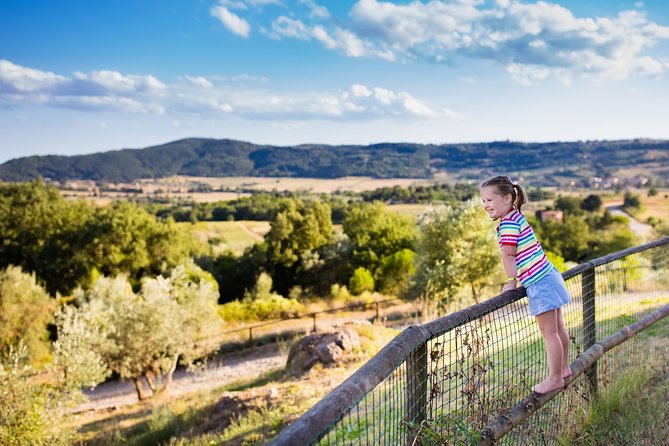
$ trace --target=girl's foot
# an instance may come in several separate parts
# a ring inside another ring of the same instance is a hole
[[[556,390],[563,388],[565,384],[564,379],[560,378],[559,380],[556,380],[549,378],[546,379],[539,384],[533,388],[533,392],[540,395],[549,393]]]
[[[568,366],[562,370],[562,375],[561,375],[563,379],[566,379],[572,375],[572,372],[570,367]]]

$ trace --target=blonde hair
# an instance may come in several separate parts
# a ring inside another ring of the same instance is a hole
[[[499,195],[504,196],[508,194],[512,194],[512,204],[513,208],[520,212],[522,207],[527,201],[527,197],[522,187],[518,184],[513,182],[506,176],[496,176],[483,182],[480,188],[489,187],[494,187]]]

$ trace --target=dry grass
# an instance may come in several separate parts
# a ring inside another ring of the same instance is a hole
[[[406,187],[412,184],[429,184],[434,181],[423,179],[400,178],[378,179],[367,177],[344,177],[333,179],[305,178],[265,177],[194,177],[176,176],[163,179],[157,181],[169,181],[175,184],[181,183],[196,182],[210,184],[215,190],[224,187],[234,189],[247,189],[271,191],[309,191],[317,193],[332,193],[338,191],[349,191],[358,192],[396,185]]]

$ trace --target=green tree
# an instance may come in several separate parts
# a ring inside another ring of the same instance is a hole
[[[632,208],[639,209],[641,205],[640,200],[638,195],[632,193],[628,190],[626,190],[624,194],[624,200],[623,207],[626,208]]]
[[[555,205],[556,209],[563,211],[565,215],[582,215],[582,203],[580,198],[575,196],[559,196],[555,201]]]
[[[53,320],[53,313],[56,308],[56,303],[36,281],[35,275],[24,273],[20,267],[10,266],[0,272],[0,354],[8,352],[10,348],[15,347],[21,342],[26,346],[34,365],[42,365],[49,361],[51,356],[51,344],[47,327]]]
[[[144,210],[129,202],[120,201],[108,206],[97,209],[86,228],[87,232],[87,244],[83,247],[84,255],[88,255],[91,268],[96,270],[100,275],[111,276],[127,274],[137,282],[145,275],[155,275],[174,267],[188,258],[191,253],[197,252],[196,244],[190,233],[176,226],[172,220],[160,221]]]
[[[275,219],[271,222],[270,230],[265,236],[267,269],[271,274],[278,292],[283,295],[287,295],[291,287],[297,284],[303,284],[306,275],[320,264],[320,258],[319,251],[329,245],[333,238],[332,224],[329,205],[315,201],[305,202],[299,199],[284,200]]]
[[[373,204],[363,203],[354,204],[348,211],[343,224],[344,233],[348,236],[351,245],[350,264],[351,269],[362,267],[370,271],[377,271],[381,267],[383,258],[392,256],[405,249],[414,250],[417,237],[416,225],[414,219],[408,216],[388,211],[382,203],[378,202]]]
[[[98,209],[83,201],[69,202],[62,198],[56,189],[38,180],[31,183],[0,185],[0,267],[11,265],[21,266],[24,271],[34,272],[50,294],[68,294],[78,286],[88,287],[101,275],[128,274],[137,283],[144,274],[157,274],[176,265],[191,255],[199,252],[191,234],[177,227],[171,219],[160,221],[132,203],[119,202]]]
[[[373,291],[375,286],[374,279],[370,271],[362,267],[357,267],[353,273],[350,279],[348,288],[353,295],[359,295],[365,291]]]
[[[563,257],[567,261],[581,262],[589,256],[589,249],[588,242],[591,238],[590,228],[586,222],[580,217],[567,215],[562,223],[550,220],[546,221],[541,224],[541,232],[540,241],[543,248]]]
[[[426,300],[440,303],[453,298],[464,288],[468,288],[474,301],[478,302],[484,288],[497,282],[501,260],[495,234],[488,217],[480,206],[471,200],[462,208],[445,207],[436,209],[424,216],[420,225],[421,233],[417,257],[418,263],[410,294],[415,297],[423,296]]]
[[[415,252],[409,249],[404,249],[389,256],[383,257],[374,275],[378,290],[384,293],[398,294],[402,294],[408,289],[408,281],[415,271],[415,264],[414,262]]]
[[[66,293],[75,287],[77,283],[89,275],[89,265],[81,248],[84,240],[85,227],[92,214],[92,208],[82,202],[71,203],[64,200],[55,187],[48,186],[39,179],[30,183],[6,184],[0,186],[0,268],[12,265],[20,266],[24,271],[34,273],[45,285],[49,293],[61,292]]]
[[[581,208],[586,211],[591,212],[596,212],[600,210],[602,204],[602,200],[600,196],[596,194],[589,194],[581,203]]]
[[[76,311],[69,309],[60,313],[59,319],[63,325],[79,323],[87,327],[83,332],[97,334],[94,338],[80,336],[75,339],[69,339],[67,332],[63,334],[62,343],[78,346],[87,345],[88,349],[99,355],[106,367],[120,376],[134,380],[139,399],[144,399],[148,397],[141,384],[140,377],[145,376],[154,395],[167,390],[179,360],[186,365],[191,365],[195,360],[218,347],[207,340],[220,321],[218,316],[217,295],[214,279],[193,265],[177,266],[168,277],[161,276],[144,280],[139,294],[134,293],[127,278],[120,276],[113,279],[100,278],[89,292],[78,292],[79,306]]]

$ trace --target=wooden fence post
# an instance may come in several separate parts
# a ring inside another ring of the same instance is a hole
[[[596,335],[596,320],[595,316],[596,304],[596,288],[595,267],[592,266],[583,271],[582,276],[583,327],[584,345],[584,352],[597,342]],[[590,386],[591,393],[596,396],[598,391],[597,374],[597,361],[586,372]]]
[[[418,427],[425,419],[425,411],[427,403],[427,377],[428,373],[427,346],[427,342],[423,342],[410,353],[406,359],[407,367],[406,408],[406,422],[411,423],[408,427],[408,444],[413,444]]]

